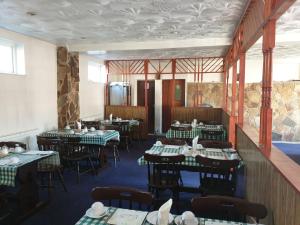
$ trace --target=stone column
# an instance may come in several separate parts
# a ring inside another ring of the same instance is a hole
[[[58,128],[64,128],[68,124],[72,123],[80,119],[79,91],[79,54],[70,52],[64,47],[58,47],[57,50],[57,96],[58,118]]]

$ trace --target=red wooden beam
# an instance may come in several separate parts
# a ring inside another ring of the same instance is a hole
[[[144,60],[144,70],[145,78],[144,87],[145,95],[144,93],[145,97],[145,107],[148,107],[148,68],[149,60]]]
[[[239,62],[240,64],[239,69],[240,67],[239,76],[239,87],[238,104],[238,124],[242,127],[243,127],[244,119],[244,96],[245,78],[245,53],[241,53],[243,54],[240,54]]]
[[[232,67],[232,88],[231,105],[231,111],[229,125],[229,140],[234,146],[235,144],[235,135],[236,128],[235,130],[236,116],[236,91],[237,73],[237,66],[236,62],[235,62]]]
[[[175,104],[174,99],[175,101],[175,82],[176,66],[176,59],[172,59],[172,83],[171,100],[172,98],[171,104],[172,108],[173,108]]]

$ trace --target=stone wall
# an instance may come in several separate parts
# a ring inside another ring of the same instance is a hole
[[[272,99],[273,117],[273,140],[294,141],[300,141],[300,82],[294,81],[287,82],[274,82],[273,85]],[[260,116],[261,94],[261,83],[250,83],[245,85],[245,122],[257,129],[259,128]],[[204,83],[199,85],[200,89],[203,95],[203,103],[208,103],[216,107],[222,107],[223,92],[222,92],[222,83]],[[188,106],[193,106],[193,102],[195,98],[197,89],[195,83],[187,83],[187,90],[188,94],[187,99]],[[231,91],[229,91],[229,96],[231,95]]]
[[[58,116],[58,127],[61,128],[65,127],[66,125],[74,122],[80,118],[79,89],[79,53],[71,53],[64,47],[58,47],[57,50],[57,92],[58,100],[57,98]]]

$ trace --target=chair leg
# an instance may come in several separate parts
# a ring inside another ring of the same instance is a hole
[[[60,168],[58,168],[57,171],[59,179],[63,187],[65,192],[67,192],[67,190],[64,180],[63,176],[61,172]]]
[[[77,161],[77,182],[79,185],[80,181],[80,168],[79,161]]]
[[[128,141],[129,137],[126,137],[126,149],[129,153],[129,142]]]
[[[52,182],[52,172],[49,172],[48,177],[48,194],[49,200],[51,197],[51,192],[53,187]]]
[[[94,174],[95,175],[96,175],[96,171],[92,162],[91,157],[88,157],[88,159],[90,163],[92,170],[92,171]]]

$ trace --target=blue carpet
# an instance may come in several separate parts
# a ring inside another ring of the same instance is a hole
[[[273,143],[274,147],[275,146],[283,152],[293,160],[300,165],[300,144],[284,143]]]
[[[22,223],[22,225],[74,225],[85,213],[92,203],[90,195],[91,189],[97,186],[116,185],[134,187],[143,190],[147,190],[147,177],[146,166],[138,166],[137,161],[138,158],[143,155],[144,151],[150,148],[156,140],[152,139],[141,143],[133,143],[130,149],[130,153],[124,150],[120,150],[120,155],[121,159],[116,168],[113,165],[113,160],[109,158],[110,165],[99,173],[97,176],[86,174],[82,176],[80,185],[76,183],[76,173],[65,171],[64,175],[68,191],[69,192],[64,192],[59,182],[56,182],[56,187],[53,192],[53,196],[50,203],[35,214]],[[184,172],[182,175],[184,184],[197,187],[199,184],[199,174],[197,173]],[[191,198],[196,194],[184,193],[179,195],[182,200],[182,206],[179,210],[184,211],[189,209],[189,203]],[[238,182],[237,195],[242,197],[244,192],[243,188],[244,180],[242,175],[239,175]],[[46,191],[41,192],[42,197],[46,197]]]

